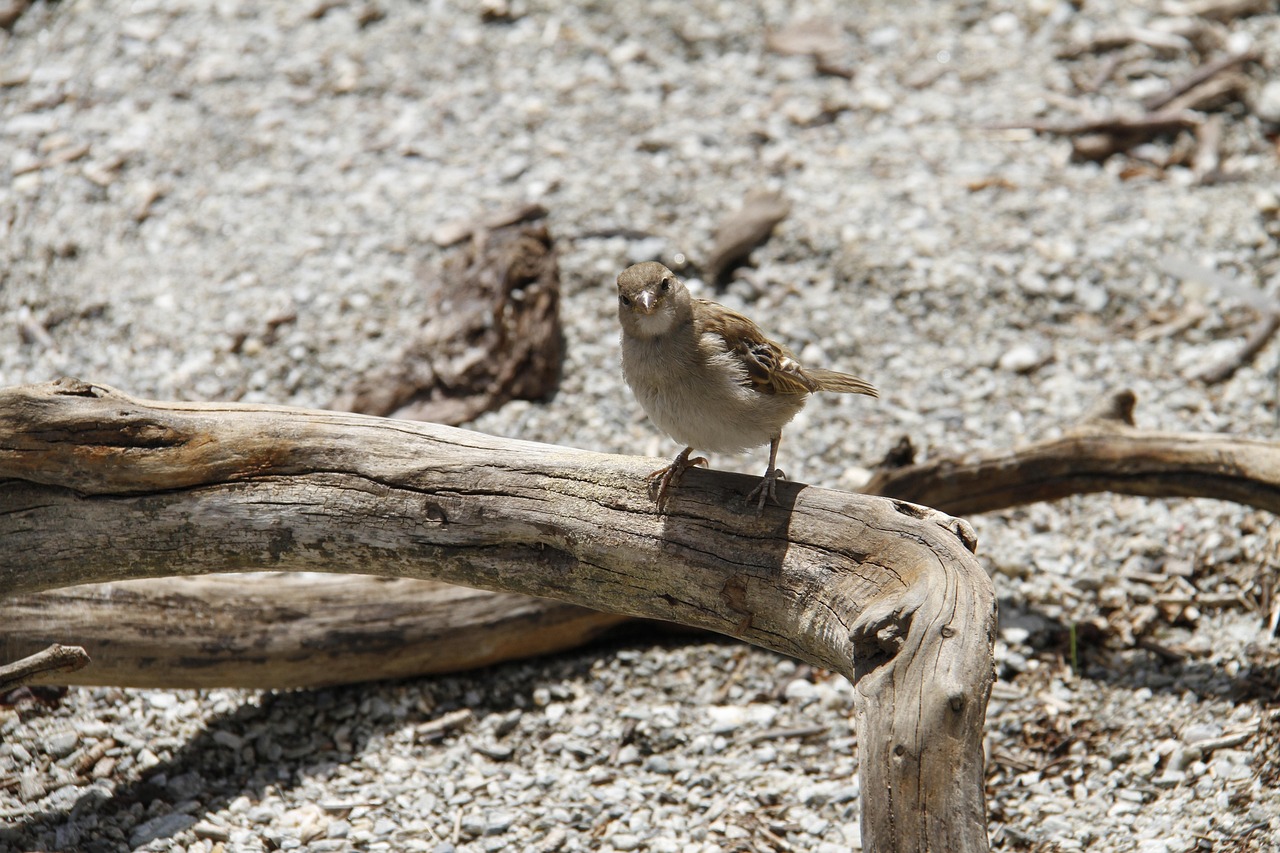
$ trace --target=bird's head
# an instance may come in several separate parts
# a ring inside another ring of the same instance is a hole
[[[671,270],[656,262],[646,262],[629,266],[617,278],[619,320],[627,333],[640,338],[649,338],[668,332],[691,314],[691,299],[687,289]]]

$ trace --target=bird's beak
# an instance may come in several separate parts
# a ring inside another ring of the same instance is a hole
[[[645,315],[649,315],[653,313],[656,307],[656,295],[649,291],[641,291],[635,298],[635,306],[637,311]]]

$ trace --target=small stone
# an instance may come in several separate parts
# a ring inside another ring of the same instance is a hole
[[[179,775],[168,780],[165,785],[166,789],[172,796],[175,801],[195,799],[200,792],[204,790],[205,781],[199,773],[193,771]]]
[[[218,729],[211,734],[212,740],[220,745],[233,750],[238,750],[243,746],[244,742],[242,738],[231,732],[224,729]]]
[[[617,833],[608,838],[609,843],[618,851],[631,851],[640,849],[642,840],[638,835],[627,833]]]
[[[992,17],[988,23],[991,32],[998,35],[1009,35],[1017,32],[1020,28],[1020,23],[1018,17],[1012,12],[1001,12]]]
[[[998,367],[1002,370],[1019,374],[1028,374],[1044,364],[1048,359],[1048,355],[1030,344],[1020,344],[1013,347],[1000,356]]]
[[[652,755],[645,761],[645,769],[651,772],[662,774],[669,774],[672,770],[671,763],[665,756],[657,755]]]
[[[1254,104],[1254,112],[1261,120],[1271,124],[1280,125],[1280,79],[1272,79],[1264,85],[1259,91]]]
[[[514,749],[510,746],[499,744],[480,744],[475,747],[476,751],[495,761],[507,761],[511,759],[514,753]]]
[[[486,822],[483,816],[474,812],[463,815],[462,821],[458,825],[461,832],[465,837],[472,838],[478,837],[484,833],[486,829]]]
[[[160,760],[149,748],[145,748],[136,756],[136,766],[138,770],[144,772],[157,766],[160,764]]]
[[[506,833],[517,821],[516,813],[500,810],[496,810],[487,814],[484,829],[485,834],[491,836],[500,835]]]
[[[172,707],[177,704],[178,698],[175,694],[167,692],[152,692],[146,694],[146,700],[151,707],[158,709],[167,709]]]
[[[59,732],[49,737],[45,744],[46,752],[55,758],[62,758],[74,751],[79,741],[79,735],[76,731]]]
[[[1182,741],[1190,746],[1203,741],[1207,741],[1220,736],[1223,730],[1221,726],[1214,724],[1198,724],[1185,727],[1182,736]]]
[[[169,813],[151,819],[137,826],[130,835],[130,845],[135,848],[147,844],[156,839],[168,838],[193,826],[197,823],[197,819],[191,815],[179,813]]]
[[[813,683],[806,679],[792,679],[786,686],[784,690],[784,695],[787,700],[801,701],[801,702],[814,699],[816,691]]]

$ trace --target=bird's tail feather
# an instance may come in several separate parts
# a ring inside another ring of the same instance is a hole
[[[818,384],[820,390],[841,393],[851,393],[862,394],[878,398],[878,393],[872,385],[862,379],[846,374],[819,368],[806,368],[805,372]]]

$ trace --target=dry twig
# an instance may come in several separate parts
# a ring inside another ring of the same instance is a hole
[[[0,694],[29,683],[47,675],[72,672],[83,668],[90,663],[90,658],[82,647],[54,644],[41,651],[0,667]]]

